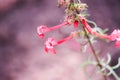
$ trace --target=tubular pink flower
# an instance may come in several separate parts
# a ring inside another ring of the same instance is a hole
[[[120,30],[118,29],[119,30],[115,30],[111,33],[110,37],[111,35],[111,40],[120,40]]]
[[[57,41],[53,38],[48,38],[46,42],[45,43],[45,50],[48,54],[48,51],[50,51],[54,54],[56,54],[56,50],[55,50],[54,46],[58,45]]]
[[[110,36],[98,33],[99,32],[94,31],[86,21],[83,17],[83,19],[81,21],[86,30],[91,34],[96,36],[100,38],[109,39],[111,39]]]
[[[43,39],[44,38],[44,34],[48,32],[59,28],[68,24],[68,22],[63,22],[62,24],[48,28],[47,26],[43,25],[42,25],[37,28],[37,32],[40,38]]]
[[[44,38],[44,33],[48,32],[49,30],[50,29],[46,26],[44,25],[40,25],[42,26],[37,27],[37,32],[40,38]]]
[[[101,34],[92,30],[92,29],[89,25],[84,18],[81,20],[81,21],[86,30],[91,34],[92,34],[100,38],[108,39],[112,41],[116,40],[115,47],[116,47],[120,46],[120,30],[115,30],[110,34],[112,35],[107,35]]]
[[[111,34],[110,36],[112,41],[116,40],[115,47],[116,47],[120,46],[120,30],[118,29],[119,30],[114,30]]]
[[[69,40],[73,38],[74,34],[69,36],[68,37],[58,41],[53,38],[48,38],[46,42],[45,43],[45,50],[48,54],[48,51],[53,52],[51,53],[56,54],[56,51],[54,47],[62,43],[64,43],[64,42]]]
[[[81,21],[86,30],[91,34],[95,34],[95,31],[93,31],[89,24],[88,24],[84,18],[81,20]]]

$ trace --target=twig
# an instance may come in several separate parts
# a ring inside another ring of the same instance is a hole
[[[102,69],[102,65],[101,65],[98,57],[93,46],[91,41],[90,40],[89,35],[88,35],[86,30],[84,26],[83,27],[85,34],[85,35],[87,39],[91,49],[96,61],[97,61],[97,65],[101,68],[99,69]],[[109,80],[106,78],[108,77],[104,75],[104,80]]]

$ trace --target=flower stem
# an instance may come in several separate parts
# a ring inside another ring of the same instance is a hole
[[[86,25],[83,24],[82,28],[83,26],[84,32],[85,32],[85,35],[87,39],[91,49],[94,57],[94,56],[97,63],[97,65],[101,69],[104,67],[100,64],[100,61],[92,44],[91,40],[90,40],[89,36],[85,28],[87,28],[88,30],[91,29],[88,24],[88,27]],[[106,36],[103,35],[99,35],[98,33],[95,32],[94,34],[101,37],[101,36],[106,38]],[[104,78],[104,80],[108,80],[107,76],[103,75]],[[79,14],[81,13],[76,10],[76,13]],[[80,0],[77,0],[77,3],[80,3]],[[71,2],[70,3],[73,2],[74,3],[74,0],[71,0]],[[105,71],[103,71],[103,74]],[[107,37],[107,38],[109,38]],[[85,21],[86,22],[86,21]],[[89,28],[89,29],[88,29]]]
[[[93,55],[94,56],[97,63],[97,65],[101,70],[102,68],[102,64],[101,66],[100,61],[97,55],[97,53],[96,53],[91,41],[90,40],[89,35],[88,35],[86,30],[84,26],[83,27],[85,34],[85,35],[87,39],[89,44],[92,51]],[[103,78],[104,76],[104,80],[109,80],[106,78],[108,77],[104,75]],[[104,72],[105,72],[105,71],[104,70]]]

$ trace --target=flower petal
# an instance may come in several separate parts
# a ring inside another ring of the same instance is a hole
[[[90,34],[94,34],[95,33],[90,26],[86,21],[83,17],[83,19],[81,21],[84,26],[86,29]]]
[[[119,40],[120,38],[120,30],[118,29],[119,30],[115,30],[111,33],[110,37],[111,35],[111,37],[112,42],[114,40]]]
[[[120,45],[120,41],[116,41],[115,46],[115,47],[119,47]]]
[[[45,47],[45,51],[47,54],[49,50],[50,51],[54,54],[56,54],[56,50],[53,48],[49,48]]]
[[[58,44],[56,40],[53,38],[48,38],[46,42],[45,43],[45,50],[46,52],[50,51],[55,54],[56,52],[54,46],[56,46]]]
[[[44,38],[44,34],[39,34],[39,36],[42,40]]]
[[[49,29],[46,27],[48,26],[42,25],[38,27],[37,28],[37,32],[40,38],[44,38],[44,33],[48,31]]]

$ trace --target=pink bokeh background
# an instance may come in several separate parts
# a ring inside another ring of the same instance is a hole
[[[64,8],[58,8],[57,5],[57,0],[0,0],[0,80],[87,80],[87,78],[84,72],[84,69],[81,67],[81,63],[86,59],[87,54],[91,54],[89,52],[82,54],[80,53],[79,44],[79,43],[74,40],[74,39],[67,42],[56,47],[57,53],[56,55],[50,53],[46,54],[44,51],[44,42],[47,38],[48,37],[54,37],[59,40],[69,35],[69,33],[74,29],[71,27],[66,27],[46,34],[45,39],[41,40],[38,36],[36,30],[37,27],[43,24],[51,27],[55,25],[60,24],[64,19]],[[114,29],[119,28],[120,28],[120,14],[119,16],[120,10],[120,1],[118,0],[90,0],[81,0],[89,5],[88,12],[90,15],[89,19],[95,21],[102,29],[109,28],[108,34],[110,34]],[[95,44],[95,49],[101,49],[100,53],[102,57],[107,55],[104,53],[110,52],[113,56],[113,60],[112,64],[116,63],[117,61],[114,57],[116,58],[116,54],[118,59],[119,55],[120,48],[114,48],[114,42],[108,43],[102,42],[104,41],[99,40],[98,44]],[[99,75],[93,74],[94,78],[94,80],[103,80],[101,76],[97,77]],[[90,68],[87,72],[93,73],[94,69]],[[117,71],[119,73],[120,73],[118,69]]]

